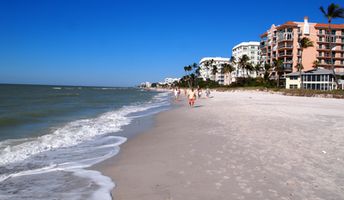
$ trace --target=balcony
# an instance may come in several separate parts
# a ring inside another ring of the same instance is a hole
[[[344,40],[342,39],[338,39],[336,40],[332,40],[331,44],[332,43],[333,44],[344,44]],[[327,39],[326,40],[324,39],[325,40],[321,39],[321,41],[318,37],[317,42],[317,43],[326,44],[330,43],[331,42]]]
[[[289,41],[293,41],[293,32],[282,32],[278,34],[277,40],[278,42]]]
[[[291,53],[287,53],[281,52],[280,54],[279,52],[279,57],[291,57],[294,55]]]
[[[323,32],[325,31],[321,32],[319,32],[318,30],[317,35],[322,36],[336,36],[336,34],[331,34]]]
[[[278,50],[283,49],[292,49],[293,47],[293,45],[279,45],[278,48]]]
[[[292,64],[284,64],[283,66],[283,70],[287,72],[291,72],[292,70]]]
[[[322,47],[317,47],[316,49],[319,51],[330,51],[330,48]]]

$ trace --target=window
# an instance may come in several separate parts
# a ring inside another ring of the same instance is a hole
[[[319,82],[320,80],[320,75],[316,75],[316,81]]]
[[[296,76],[290,76],[290,80],[297,80],[299,78]]]
[[[316,86],[316,90],[320,90],[320,84],[315,84]]]
[[[320,35],[324,32],[323,31],[322,29],[319,29],[319,33]]]
[[[297,89],[297,84],[290,84],[290,89]]]

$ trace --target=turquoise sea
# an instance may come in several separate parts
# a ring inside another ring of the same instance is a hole
[[[123,129],[137,119],[157,113],[170,108],[169,93],[164,93],[144,90],[136,88],[110,87],[53,86],[33,85],[18,85],[0,84],[0,199],[97,199],[111,199],[109,192],[114,185],[113,181],[96,171],[84,169],[115,155],[119,152],[119,145],[126,141],[125,130],[123,136]]]

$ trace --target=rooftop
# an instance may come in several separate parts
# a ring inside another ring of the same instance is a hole
[[[332,70],[331,70],[320,68],[316,69],[314,69],[302,72],[300,73],[303,75],[324,75],[333,74]],[[290,73],[285,76],[299,76],[299,72],[292,72],[294,73]],[[339,74],[341,73],[336,73]]]
[[[230,59],[231,58],[217,57],[205,57],[201,59],[200,62],[201,64],[203,62],[212,60],[217,61],[229,61]]]
[[[248,46],[252,45],[255,46],[259,46],[260,44],[260,42],[254,41],[250,41],[248,42],[242,42],[232,48],[232,50],[233,50],[241,46]]]

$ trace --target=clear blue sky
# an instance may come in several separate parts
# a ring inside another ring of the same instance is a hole
[[[218,56],[229,57],[233,46],[243,41],[259,40],[259,35],[265,31],[273,24],[281,24],[287,21],[302,21],[304,16],[309,16],[311,22],[326,22],[319,10],[320,5],[326,6],[332,2],[324,0],[257,1],[181,0],[144,0],[140,1],[126,0],[25,0],[21,1],[13,0],[0,0],[0,83],[22,83],[76,85],[132,86],[144,81],[159,81],[166,77],[179,77],[184,74],[183,66],[199,61],[204,56]],[[334,23],[344,23],[343,20],[335,20]],[[344,1],[338,1],[334,3],[341,3],[344,7]]]

